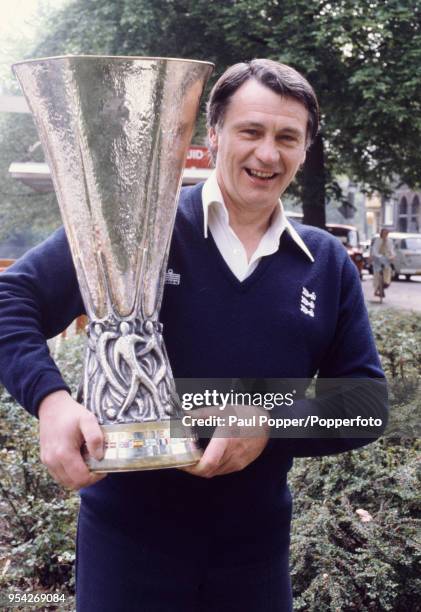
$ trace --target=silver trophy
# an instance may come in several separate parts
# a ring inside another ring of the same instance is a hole
[[[161,468],[195,464],[201,455],[191,431],[185,430],[185,437],[171,437],[170,421],[180,417],[181,412],[158,318],[163,292],[170,243],[184,163],[198,111],[201,94],[213,67],[210,63],[178,59],[92,56],[69,56],[24,61],[13,66],[34,117],[49,165],[89,322],[84,375],[84,405],[95,414],[105,434],[105,458],[99,462],[91,457],[85,457],[91,470],[105,472]]]

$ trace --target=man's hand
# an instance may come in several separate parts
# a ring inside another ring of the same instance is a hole
[[[200,461],[195,466],[188,466],[180,469],[193,475],[210,478],[236,472],[242,470],[255,460],[263,451],[269,440],[269,428],[244,426],[235,425],[230,427],[226,426],[217,427]],[[254,415],[262,414],[262,410],[251,406],[229,406],[224,416],[235,414],[244,418],[249,418]],[[192,413],[195,417],[199,415],[205,417],[211,414],[217,415],[221,414],[217,408],[196,410]]]
[[[48,395],[41,403],[38,411],[39,421],[41,461],[47,468],[52,477],[60,484],[71,489],[77,489],[88,486],[104,478],[105,474],[91,474],[81,456],[81,446],[85,442],[90,455],[99,460],[103,457],[103,434],[93,413],[72,399],[66,391],[62,390]]]
[[[210,442],[198,464],[181,469],[193,475],[210,478],[240,471],[256,459],[263,451],[268,441],[268,437],[260,438],[217,438],[213,437]]]

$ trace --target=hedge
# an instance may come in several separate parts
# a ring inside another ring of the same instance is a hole
[[[421,551],[419,536],[421,507],[417,466],[420,444],[405,427],[420,408],[419,384],[421,369],[421,315],[389,311],[371,316],[374,333],[392,391],[391,400],[395,424],[391,434],[362,449],[336,456],[296,460],[289,479],[294,499],[291,551],[291,564],[295,610],[318,611],[421,611],[418,601],[421,590],[419,567]],[[0,387],[1,450],[0,487],[0,594],[14,591],[65,594],[67,603],[48,609],[69,610],[74,607],[74,544],[78,497],[76,493],[63,490],[55,484],[39,461],[36,421],[30,417]],[[81,376],[82,366],[82,339],[63,340],[58,360],[64,376],[75,390]]]

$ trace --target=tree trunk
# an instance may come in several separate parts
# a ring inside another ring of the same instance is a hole
[[[324,228],[326,220],[325,207],[326,202],[324,153],[323,142],[322,136],[318,134],[314,142],[308,151],[302,174],[302,181],[303,223],[306,224]]]

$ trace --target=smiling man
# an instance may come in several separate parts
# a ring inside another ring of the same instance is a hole
[[[0,369],[5,386],[31,413],[39,417],[41,457],[53,477],[64,486],[82,490],[77,545],[77,610],[86,612],[291,612],[292,600],[288,561],[292,502],[286,479],[294,456],[315,456],[345,451],[365,444],[371,439],[269,439],[266,429],[251,437],[212,437],[199,463],[192,468],[111,474],[103,478],[90,474],[80,455],[83,441],[92,455],[102,457],[102,434],[94,416],[72,398],[49,354],[45,338],[55,335],[84,310],[67,241],[62,228],[0,275]],[[175,377],[204,379],[237,378],[267,379],[304,378],[383,378],[356,270],[339,241],[324,231],[288,223],[279,198],[295,176],[318,129],[318,103],[310,84],[291,67],[268,60],[255,60],[230,67],[213,87],[208,104],[209,143],[217,166],[207,182],[181,191],[168,265],[178,282],[166,284],[160,316],[167,350]],[[317,411],[318,403],[304,402],[285,409],[286,418],[302,418]]]
[[[305,81],[292,68],[267,61],[251,62],[249,76],[253,74],[253,78],[249,78],[242,65],[232,67],[221,79],[213,90],[208,108],[210,150],[216,158],[216,180],[221,193],[220,202],[224,204],[229,218],[229,226],[239,239],[245,250],[243,256],[249,261],[277,213],[283,215],[280,205],[279,198],[293,180],[299,168],[305,161],[306,149],[312,140],[308,129],[317,129],[318,113],[317,101],[310,85],[306,83],[306,96],[298,97],[291,86],[291,91],[281,82],[282,76],[296,79],[304,85]],[[237,84],[242,71],[244,82],[227,99],[227,107],[217,102],[235,73]],[[264,74],[269,75],[275,68],[278,73],[278,91],[264,84]]]

